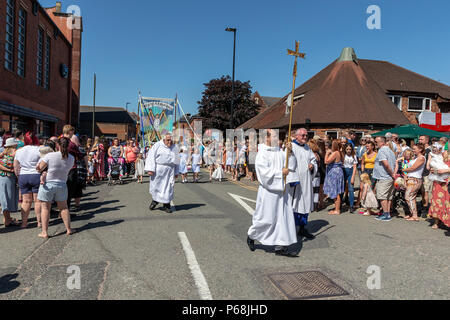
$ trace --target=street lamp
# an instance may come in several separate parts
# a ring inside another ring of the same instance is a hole
[[[128,123],[127,128],[127,139],[129,139],[129,127],[130,127]],[[129,102],[127,102],[126,105],[126,111],[128,115],[128,105],[132,104]]]
[[[236,35],[237,29],[235,28],[229,28],[229,27],[225,29],[225,31],[234,33],[234,39],[233,58],[233,65],[232,84],[232,89],[231,108],[231,118],[230,122],[231,128],[232,130],[234,127],[234,123],[233,119],[234,115],[234,99],[235,79],[235,63],[236,43]]]

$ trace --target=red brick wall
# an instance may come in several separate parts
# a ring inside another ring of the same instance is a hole
[[[421,112],[414,112],[408,111],[409,101],[409,96],[403,96],[402,99],[402,111],[403,113],[411,123],[412,124],[418,125],[418,122],[416,118],[420,113]],[[430,97],[431,101],[431,112],[437,113],[441,112],[439,107],[436,99]]]
[[[6,11],[6,1],[0,1],[0,35],[1,39],[0,52],[0,100],[52,115],[59,118],[61,122],[56,126],[60,128],[69,121],[69,113],[71,101],[71,95],[70,74],[68,79],[62,78],[60,74],[60,65],[63,63],[71,68],[71,63],[72,47],[61,35],[55,40],[54,33],[55,27],[47,16],[40,9],[36,17],[32,12],[32,0],[16,0],[16,14],[14,66],[14,72],[6,70],[4,66],[5,46],[4,47]],[[45,44],[47,33],[50,37],[51,41],[50,76],[50,90],[44,89],[36,84],[38,30],[41,25],[45,31],[44,42]],[[18,29],[17,25],[19,10],[22,6],[27,12],[26,58],[26,71],[25,78],[20,77],[17,73],[17,65]],[[21,3],[26,4],[23,7]]]

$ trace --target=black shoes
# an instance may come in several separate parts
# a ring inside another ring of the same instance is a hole
[[[158,202],[154,201],[153,200],[149,208],[151,211],[155,210],[155,209],[158,204]]]
[[[172,211],[170,205],[171,204],[165,204],[164,207],[164,211],[165,209],[166,213],[172,213]]]
[[[315,236],[311,234],[307,231],[305,227],[300,227],[300,229],[298,233],[298,235],[306,238],[310,240],[316,239],[315,238]]]
[[[349,210],[350,213],[353,214],[355,210],[354,211],[354,207],[351,206]]]
[[[250,250],[250,251],[254,252],[256,250],[255,245],[255,244],[254,240],[250,239],[250,237],[247,238],[247,243]]]

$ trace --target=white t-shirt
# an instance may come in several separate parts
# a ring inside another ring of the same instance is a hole
[[[16,151],[15,159],[20,163],[21,170],[20,171],[20,175],[40,174],[36,169],[37,164],[40,160],[40,154],[39,152],[40,146],[33,146],[29,145],[31,146],[26,146]]]
[[[47,182],[67,182],[68,174],[71,169],[74,165],[75,159],[72,155],[69,154],[67,159],[63,159],[61,152],[54,152],[46,155],[42,160],[43,162],[47,163],[48,167],[48,171],[46,179]]]
[[[352,169],[355,164],[357,165],[358,163],[356,156],[351,156],[345,155],[344,162],[344,168],[347,168]]]

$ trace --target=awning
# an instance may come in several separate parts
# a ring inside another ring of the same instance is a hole
[[[14,115],[28,117],[40,120],[52,122],[56,123],[60,121],[57,117],[37,111],[24,107],[8,103],[0,100],[0,111],[1,111]]]

